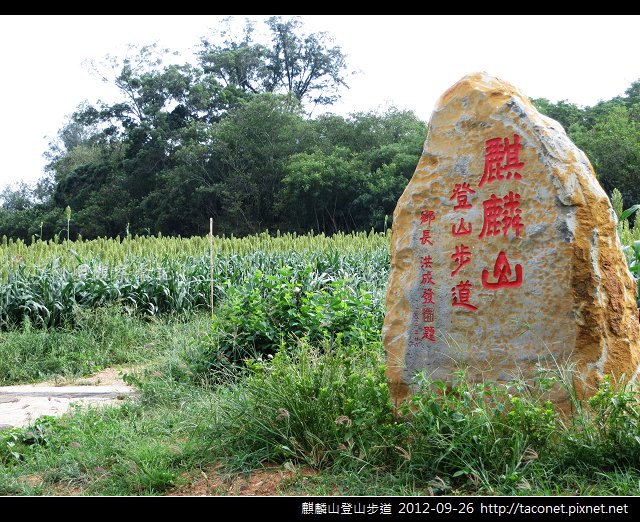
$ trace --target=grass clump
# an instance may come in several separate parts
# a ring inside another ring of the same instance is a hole
[[[158,494],[179,483],[181,473],[184,469],[207,461],[204,444],[199,443],[198,431],[193,424],[206,411],[188,406],[184,409],[156,407],[152,410],[140,404],[128,402],[122,406],[93,409],[77,409],[73,414],[58,418],[43,417],[26,429],[17,429],[0,432],[0,494],[66,494],[135,495]],[[37,483],[25,482],[26,477],[39,477]],[[190,421],[184,416],[187,411],[191,416]]]
[[[293,462],[319,469],[337,466],[341,469],[360,469],[384,464],[392,444],[395,426],[383,364],[380,344],[369,347],[343,346],[339,340],[330,347],[327,342],[318,349],[303,341],[292,347],[280,349],[271,360],[249,363],[249,376],[221,392],[225,398],[220,401],[217,421],[211,428],[211,438],[220,450],[219,455],[233,471],[244,471],[255,468],[267,462]]]
[[[413,476],[428,484],[435,476],[448,478],[446,483],[451,487],[489,492],[493,492],[498,484],[501,491],[512,493],[534,473],[541,457],[549,454],[561,425],[559,414],[547,397],[554,380],[546,377],[529,384],[518,381],[502,384],[470,382],[461,370],[450,383],[420,380],[417,393],[404,405],[403,413],[406,417],[407,430],[411,435],[406,439],[407,466]],[[553,468],[551,461],[546,464]]]
[[[171,349],[172,339],[181,340],[181,335],[175,335],[176,331],[186,327],[186,316],[175,316],[161,320],[146,320],[122,313],[114,307],[106,307],[93,310],[76,309],[74,324],[48,330],[35,327],[26,319],[20,329],[0,333],[0,385],[27,383],[51,379],[69,378],[85,376],[111,366],[145,364]],[[187,321],[194,326],[206,320],[202,315],[196,315]]]

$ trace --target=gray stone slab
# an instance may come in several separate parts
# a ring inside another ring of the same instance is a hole
[[[46,415],[59,416],[69,411],[73,404],[80,404],[90,406],[111,405],[119,403],[135,394],[134,388],[119,385],[99,386],[62,386],[20,385],[0,387],[0,429],[27,426],[39,417]]]

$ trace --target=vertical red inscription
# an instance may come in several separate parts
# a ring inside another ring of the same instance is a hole
[[[424,323],[435,323],[435,309],[426,305],[435,305],[434,298],[435,294],[432,288],[429,287],[423,290],[421,297],[422,301],[422,334],[421,339],[426,340],[432,343],[436,342],[435,336],[436,332],[435,326],[425,326]],[[433,210],[427,209],[420,212],[420,222],[423,227],[421,236],[419,239],[422,246],[433,246],[433,240],[430,227],[432,223],[436,218],[436,214]],[[433,261],[430,255],[420,256],[421,279],[419,284],[435,286],[432,269],[433,267]]]
[[[455,183],[453,192],[448,200],[457,202],[453,207],[453,211],[470,209],[474,207],[469,201],[469,195],[477,193],[471,187],[469,182],[464,182],[460,183]],[[452,288],[452,306],[461,306],[469,310],[475,310],[478,308],[469,303],[471,285],[468,280]],[[471,262],[472,256],[471,248],[461,243],[455,247],[455,252],[450,256],[455,265],[451,273],[451,277],[455,277],[463,267]],[[451,232],[453,237],[469,235],[472,233],[472,222],[465,223],[464,217],[460,217],[460,223],[452,225]]]

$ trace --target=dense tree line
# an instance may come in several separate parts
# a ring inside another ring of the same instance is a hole
[[[268,40],[255,39],[255,27],[247,21],[241,30],[233,30],[233,20],[200,43],[196,64],[165,64],[169,51],[150,46],[135,48],[124,59],[109,57],[93,69],[118,88],[122,98],[116,103],[82,103],[66,121],[46,153],[47,173],[35,187],[22,184],[0,193],[0,233],[15,238],[66,236],[68,224],[71,238],[139,234],[190,235],[207,233],[210,216],[214,219],[216,233],[242,235],[268,230],[326,232],[383,229],[416,166],[426,134],[426,124],[409,111],[361,112],[344,117],[329,113],[312,117],[315,108],[336,102],[349,74],[344,54],[325,33],[306,34],[298,18],[271,17],[266,23]],[[640,164],[640,80],[627,89],[626,95],[584,109],[566,101],[533,100],[539,110],[560,121],[576,144],[588,154],[606,191],[621,190],[627,206],[640,201],[640,185],[635,181]]]
[[[266,24],[270,40],[261,44],[254,39],[254,27],[248,21],[240,32],[223,27],[209,39],[202,38],[196,65],[163,65],[166,53],[153,46],[139,48],[124,59],[111,58],[94,68],[123,95],[118,103],[81,104],[67,121],[47,153],[47,174],[34,189],[24,185],[1,194],[0,230],[9,237],[65,236],[67,223],[64,208],[71,207],[71,237],[122,236],[128,232],[187,236],[207,232],[209,217],[213,217],[217,233],[242,235],[265,230],[322,231],[382,229],[418,161],[427,126],[412,113],[391,108],[384,112],[357,113],[346,118],[329,113],[311,118],[312,109],[335,102],[349,72],[343,54],[325,33],[305,34],[298,18],[272,17]]]

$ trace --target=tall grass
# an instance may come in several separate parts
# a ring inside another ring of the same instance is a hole
[[[0,248],[0,265],[3,277],[19,265],[24,265],[28,270],[35,269],[55,259],[62,267],[75,268],[80,260],[92,260],[101,264],[111,266],[127,265],[131,259],[161,259],[165,257],[176,259],[199,258],[209,253],[209,236],[194,236],[189,238],[156,236],[135,236],[128,238],[98,238],[93,240],[61,241],[57,239],[45,241],[38,240],[28,246],[23,240],[15,240],[3,236]],[[213,250],[224,257],[241,256],[258,252],[268,254],[296,252],[300,254],[308,254],[322,252],[354,253],[363,255],[382,249],[388,249],[389,234],[359,232],[346,234],[341,232],[330,236],[311,233],[300,235],[292,233],[270,235],[267,231],[256,235],[241,237],[213,236]]]

